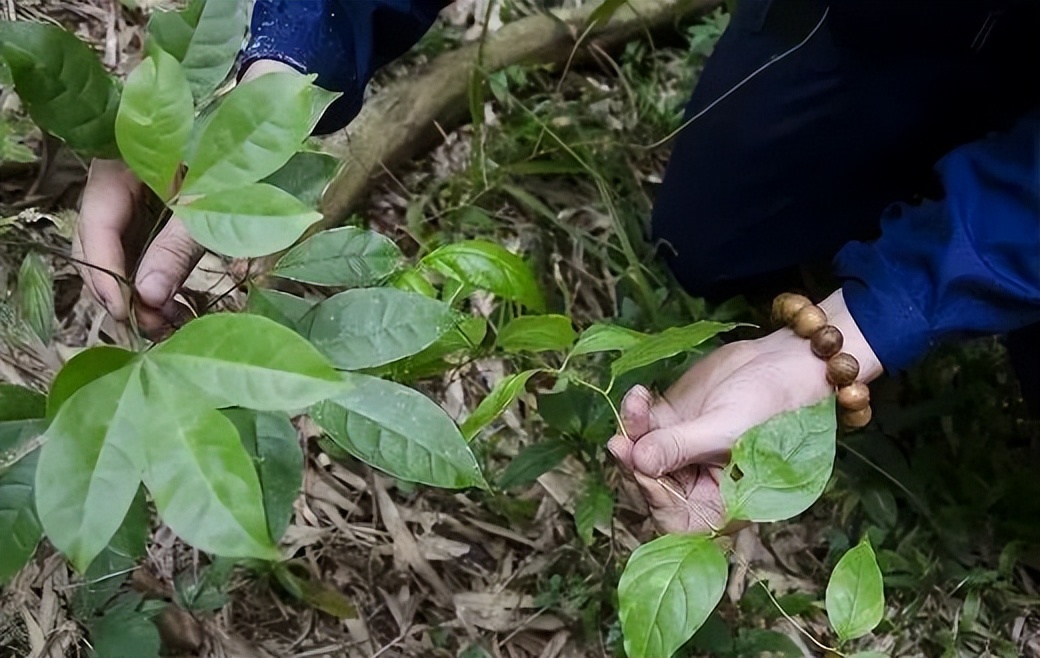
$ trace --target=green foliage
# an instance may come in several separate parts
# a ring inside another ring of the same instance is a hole
[[[559,315],[539,315],[537,316],[522,316],[514,319],[505,326],[498,335],[497,344],[503,350],[510,353],[556,351],[566,350],[573,344],[577,335],[572,326],[570,318]]]
[[[884,591],[882,575],[877,563],[874,551],[869,542],[865,539],[847,552],[835,566],[826,590],[826,608],[831,625],[842,642],[861,637],[873,630],[882,620],[884,613]]]
[[[340,447],[363,461],[400,479],[444,488],[487,487],[477,461],[459,430],[442,409],[420,393],[395,383],[355,373],[343,373],[346,385],[339,394],[316,405],[311,411],[315,421],[324,428]]]
[[[168,200],[174,192],[173,183],[189,140],[194,119],[194,109],[187,81],[178,61],[161,49],[155,49],[129,76],[124,87],[115,123],[115,138],[123,158],[139,178],[163,200]]]
[[[471,240],[442,246],[422,259],[421,265],[466,285],[491,292],[504,299],[518,302],[537,312],[544,311],[545,303],[532,269],[522,258],[493,243]]]
[[[17,294],[17,307],[19,315],[28,325],[43,343],[49,343],[53,335],[54,327],[54,302],[53,281],[49,266],[36,252],[30,252],[23,261],[19,270]]]
[[[670,328],[623,349],[622,354],[611,365],[611,373],[614,378],[636,369],[691,350],[719,334],[732,330],[737,324],[703,321],[679,328]]]
[[[377,284],[388,278],[398,267],[402,259],[401,252],[391,240],[375,232],[362,230],[355,227],[343,227],[318,233],[292,249],[279,260],[272,273],[283,278],[324,286],[363,287]]]
[[[298,330],[304,318],[311,310],[315,304],[304,299],[283,292],[256,287],[251,287],[247,302],[247,311],[251,313],[265,317],[293,330]]]
[[[191,90],[188,100],[193,96],[198,103],[204,102],[229,73],[246,31],[248,20],[245,3],[241,0],[192,0],[186,9],[176,12],[158,12],[152,16],[148,26],[149,34],[156,44],[180,62]]]
[[[92,650],[91,655],[97,658],[110,658],[120,656],[131,656],[142,658],[156,658],[160,655],[161,641],[157,627],[151,622],[151,618],[161,611],[163,605],[145,601],[142,594],[133,593],[124,595],[102,615],[91,622],[88,627]]]
[[[633,658],[651,658],[672,656],[705,621],[722,598],[728,575],[728,564],[721,550],[708,537],[685,535],[665,535],[639,547],[630,557],[618,586],[620,620],[625,639],[625,652]]]
[[[34,451],[26,457],[15,463],[7,471],[0,471],[0,585],[4,584],[20,570],[31,557],[42,535],[42,529],[34,509],[32,484],[36,470],[40,451]],[[46,425],[35,417],[39,411],[38,404],[24,409],[28,414],[24,419],[8,419],[0,421],[0,458],[44,431]],[[8,400],[0,397],[0,405],[5,411],[5,416],[16,415]]]
[[[586,545],[591,544],[596,526],[603,525],[609,526],[613,517],[614,499],[613,492],[599,478],[590,477],[585,480],[583,489],[575,504],[574,517],[579,536]]]
[[[520,373],[508,376],[498,381],[489,393],[464,421],[461,427],[462,434],[469,440],[473,439],[481,429],[485,427],[505,411],[524,391],[527,383],[533,375],[537,374],[538,370],[529,370]]]
[[[340,165],[339,160],[328,154],[310,151],[299,151],[286,164],[269,176],[264,181],[289,193],[311,208],[318,209],[325,189]]]
[[[42,129],[59,137],[73,148],[87,155],[111,157],[117,154],[114,127],[119,98],[117,87],[90,48],[72,34],[55,25],[18,21],[2,21],[0,25],[0,53],[8,67],[17,92],[32,118]]]
[[[528,446],[513,459],[497,480],[497,484],[502,490],[530,484],[543,474],[551,470],[561,463],[572,451],[571,445],[564,441],[548,439]]]
[[[448,305],[421,295],[388,288],[349,290],[335,295],[315,306],[304,320],[308,325],[307,335],[312,344],[338,368],[356,370],[381,366],[418,353],[431,345],[455,325],[457,316]]]
[[[640,343],[646,338],[645,334],[616,325],[598,323],[591,326],[582,332],[571,352],[571,356],[580,356],[594,353],[610,351],[625,351]]]
[[[732,450],[731,462],[720,485],[728,518],[764,522],[783,520],[800,514],[820,497],[830,478],[834,463],[836,422],[834,397],[830,396],[818,404],[778,415],[751,429],[738,439]]]
[[[235,405],[260,410],[297,409],[334,394],[342,385],[321,356],[299,336],[271,321],[254,316],[218,315],[196,320],[164,344],[133,359],[79,388],[61,405],[48,431],[36,477],[37,510],[49,538],[82,572],[114,535],[143,479],[166,523],[187,542],[222,555],[268,558],[278,556],[268,533],[258,477],[232,423],[214,409]],[[92,361],[71,362],[66,368],[80,368]],[[67,376],[81,382],[90,376]]]
[[[207,248],[229,256],[242,258],[262,256],[291,246],[309,226],[320,219],[321,215],[290,194],[269,184],[251,183],[240,188],[215,192],[187,203],[174,205],[171,209],[183,222],[195,240]]]

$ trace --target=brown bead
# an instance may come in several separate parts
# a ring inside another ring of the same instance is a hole
[[[868,405],[862,409],[854,411],[846,411],[842,413],[841,418],[844,425],[851,429],[859,429],[869,424],[872,418],[872,408]]]
[[[843,345],[843,335],[839,329],[832,325],[826,325],[811,335],[810,342],[812,352],[818,357],[824,359],[828,359],[840,352]]]
[[[831,384],[840,388],[852,384],[856,379],[859,373],[859,364],[855,357],[848,353],[842,352],[830,358],[827,362],[827,377]]]
[[[791,324],[796,314],[801,310],[812,303],[807,297],[792,293],[783,293],[775,298],[772,307],[772,317],[774,322],[786,326]]]
[[[794,317],[791,323],[791,327],[797,335],[803,338],[808,338],[827,324],[827,316],[822,309],[814,305],[810,305],[801,309]]]
[[[869,406],[870,400],[870,394],[869,389],[866,384],[859,382],[854,382],[851,384],[840,388],[837,393],[837,400],[840,406],[846,410],[851,411],[859,411]]]

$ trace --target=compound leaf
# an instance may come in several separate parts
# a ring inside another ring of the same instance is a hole
[[[784,520],[800,514],[820,497],[831,475],[835,455],[836,429],[834,397],[830,396],[817,404],[777,415],[748,431],[738,439],[732,450],[731,462],[720,485],[728,518],[761,522]]]
[[[340,394],[313,407],[311,412],[315,421],[328,432],[335,443],[361,460],[400,479],[444,488],[487,487],[475,457],[455,424],[439,406],[418,392],[399,384],[357,373],[344,373],[344,378],[349,387]]]
[[[498,336],[497,343],[500,348],[510,353],[552,351],[561,351],[570,347],[577,336],[568,317],[560,315],[540,315],[536,316],[522,316],[514,319],[502,329]]]
[[[81,352],[68,361],[55,378],[47,398],[47,419],[53,419],[62,405],[80,388],[103,376],[120,369],[134,359],[134,353],[123,349],[111,346],[98,346]]]
[[[253,183],[238,189],[217,191],[185,204],[176,205],[171,209],[180,218],[195,240],[212,251],[235,258],[245,258],[263,256],[291,246],[307,228],[321,218],[321,214],[309,208],[290,194],[269,184]]]
[[[187,81],[176,59],[161,49],[155,50],[132,71],[126,82],[116,118],[115,131],[116,140],[124,160],[138,177],[163,200],[168,200],[173,192],[172,185],[190,136],[194,118],[194,110]]]
[[[455,325],[456,319],[454,312],[445,304],[422,295],[389,288],[349,290],[335,295],[317,305],[310,313],[309,338],[316,348],[338,368],[353,370],[376,367],[416,354],[432,344]]]
[[[540,312],[544,310],[545,303],[532,268],[521,258],[497,244],[476,240],[472,240],[446,245],[435,250],[422,259],[421,264],[463,284],[491,292],[504,299],[519,302],[531,309]]]
[[[846,552],[835,567],[826,590],[826,605],[829,621],[842,642],[861,637],[872,631],[883,618],[884,610],[883,578],[873,550],[868,540],[864,539],[858,545]]]
[[[635,657],[670,657],[702,626],[721,599],[728,577],[728,563],[721,550],[706,536],[676,534],[663,536],[639,547],[631,556],[621,577],[618,588],[620,621],[627,655]]]
[[[279,260],[272,273],[283,278],[324,286],[361,287],[373,285],[389,277],[400,264],[402,257],[401,252],[393,242],[381,234],[352,227],[343,227],[318,233],[290,250]]]
[[[72,148],[89,155],[108,157],[118,157],[114,131],[114,126],[120,93],[91,48],[75,36],[59,26],[28,21],[1,21],[0,26],[0,54],[6,62],[18,94],[35,123],[44,130],[62,139]]]

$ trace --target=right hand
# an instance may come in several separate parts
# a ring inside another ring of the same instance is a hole
[[[148,239],[153,228],[139,215],[144,195],[151,194],[122,161],[95,159],[91,164],[81,206],[78,224],[73,239],[72,254],[85,284],[93,296],[116,321],[126,322],[132,311],[142,332],[154,338],[184,323],[191,311],[173,299],[204,253],[204,248],[193,240],[183,223],[174,216],[149,244]],[[253,63],[242,76],[243,83],[269,72],[296,72],[292,67],[274,60],[260,60]],[[125,284],[128,271],[132,271],[136,263],[137,269],[129,290]]]

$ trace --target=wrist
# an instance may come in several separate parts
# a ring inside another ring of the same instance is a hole
[[[842,291],[839,289],[818,305],[827,314],[828,323],[838,328],[841,332],[844,338],[842,350],[854,356],[859,363],[860,369],[857,381],[868,383],[879,377],[883,372],[882,364],[862,333],[845,303]]]

